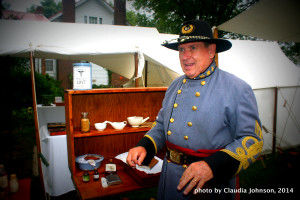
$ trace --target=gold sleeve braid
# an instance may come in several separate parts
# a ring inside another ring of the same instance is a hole
[[[263,146],[263,141],[261,128],[258,122],[256,120],[255,125],[255,134],[260,138],[260,142],[258,139],[251,136],[249,136],[245,137],[242,141],[242,147],[240,147],[236,148],[236,153],[227,149],[220,150],[228,154],[232,157],[241,162],[240,163],[240,164],[237,171],[235,175],[239,173],[243,167],[243,169],[244,169],[248,168],[250,164],[248,160],[251,159],[252,163],[255,162],[256,158],[259,156]],[[254,145],[253,143],[250,147],[247,147],[246,143],[250,140],[254,141]]]
[[[157,146],[153,138],[148,135],[143,136],[149,138],[152,142],[154,146],[155,150],[155,155],[157,152]],[[154,121],[152,125],[151,129],[156,126],[156,121]]]

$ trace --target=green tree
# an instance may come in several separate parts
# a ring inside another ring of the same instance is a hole
[[[159,0],[127,0],[133,2],[132,5],[137,10],[142,10],[152,14],[153,19],[149,20],[151,23],[150,27],[156,27],[160,33],[166,33],[179,34],[180,24],[185,21],[198,18],[206,21],[213,26],[218,26],[239,14],[252,6],[260,0],[186,0],[167,0],[163,1]],[[286,56],[296,64],[300,64],[300,43],[279,43]],[[217,36],[227,38],[247,40],[258,40],[257,38],[223,31],[219,31]],[[130,13],[127,16],[127,20],[134,25],[144,26],[148,26],[147,23],[143,23],[144,18],[139,18],[137,14],[135,16]]]
[[[48,18],[60,11],[62,10],[62,2],[58,2],[57,4],[54,0],[42,0],[41,3],[42,8],[43,6],[44,12],[43,14]],[[36,10],[37,5],[33,5],[29,8],[27,8],[27,12],[29,12],[34,13]]]
[[[133,11],[127,11],[126,16],[126,20],[133,26],[151,27],[155,27],[156,25],[155,21],[151,18],[149,17],[145,14],[137,13]]]
[[[300,43],[279,43],[280,46],[283,51],[288,58],[295,64],[299,66],[300,64]]]
[[[153,22],[155,22],[155,26],[160,32],[177,34],[181,23],[185,21],[198,18],[202,19],[206,21],[213,26],[219,25],[225,22],[235,16],[255,3],[258,0],[216,0],[212,1],[206,0],[167,0],[163,1],[159,0],[128,0],[133,2],[134,8],[138,10],[142,9],[150,13],[153,13]]]

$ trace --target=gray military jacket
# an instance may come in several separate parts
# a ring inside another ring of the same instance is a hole
[[[178,146],[196,151],[200,149],[210,149],[208,150],[223,149],[207,157],[203,158],[212,169],[214,177],[211,182],[212,188],[221,188],[223,196],[219,198],[231,198],[236,194],[223,192],[235,187],[235,177],[240,171],[245,169],[259,157],[263,144],[261,128],[256,100],[253,92],[251,88],[247,83],[233,75],[216,67],[214,62],[207,69],[207,70],[194,79],[190,79],[186,76],[182,76],[176,79],[169,87],[165,95],[162,107],[154,126],[136,146],[144,146],[148,152],[144,163],[147,164],[156,153],[165,146],[167,141]],[[167,162],[165,158],[161,174],[158,192],[158,199],[187,199],[191,197],[183,194],[184,189],[178,192],[177,187],[181,176],[185,169],[183,166],[172,162]],[[212,199],[216,198],[215,194],[209,194]]]

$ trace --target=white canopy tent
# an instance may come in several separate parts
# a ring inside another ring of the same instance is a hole
[[[58,23],[51,22],[10,21],[0,20],[1,31],[0,36],[0,55],[29,56],[29,52],[33,52],[34,56],[40,58],[86,60],[95,63],[131,79],[135,77],[135,61],[134,57],[136,53],[148,63],[147,72],[148,86],[167,86],[177,77],[183,73],[180,66],[177,52],[161,46],[162,41],[177,38],[177,35],[161,34],[154,28],[150,28],[123,26]],[[251,85],[256,94],[262,123],[268,132],[277,132],[277,139],[283,138],[284,142],[279,143],[284,147],[288,147],[300,145],[299,123],[300,119],[300,110],[299,106],[300,98],[299,89],[300,71],[283,53],[276,42],[229,40],[234,44],[231,50],[219,54],[219,65],[221,69],[230,72],[243,79]],[[264,151],[272,150],[272,135],[264,131],[265,137]],[[137,74],[146,74],[142,63]]]
[[[268,153],[276,147],[272,140],[276,141],[276,146],[284,149],[299,146],[300,144],[300,94],[300,69],[287,58],[280,48],[277,42],[253,41],[238,40],[230,40],[233,44],[231,50],[218,54],[220,68],[233,74],[246,81],[253,88],[258,104],[260,118],[263,126],[264,142],[263,152]]]
[[[300,145],[300,94],[299,90],[300,80],[300,69],[292,63],[287,58],[280,50],[276,43],[261,42],[261,47],[257,48],[253,46],[254,42],[244,42],[249,48],[241,48],[237,50],[235,42],[231,51],[219,55],[220,57],[220,66],[242,78],[248,82],[253,87],[257,98],[260,114],[264,128],[264,138],[265,142],[263,150],[267,152],[270,150],[275,151],[276,147],[285,148],[295,147]],[[226,22],[218,26],[218,29],[272,41],[287,42],[300,42],[300,11],[299,13],[300,4],[300,0],[261,0],[252,7]],[[234,54],[238,56],[234,56],[241,61],[230,62],[238,65],[229,67],[229,59]],[[251,54],[247,49],[252,49],[252,52],[256,51],[255,55]],[[245,68],[239,67],[246,65],[251,65]],[[228,63],[224,65],[222,60]],[[245,52],[241,55],[240,51]],[[254,43],[259,45],[259,42]]]
[[[277,41],[284,42],[300,42],[300,11],[299,13],[300,5],[300,0],[261,0],[252,7],[233,18],[222,24],[218,26],[218,29],[241,34],[255,37],[267,40]]]
[[[9,55],[19,57],[30,57],[32,87],[33,105],[35,124],[37,148],[37,153],[40,154],[41,150],[40,130],[37,110],[33,58],[44,58],[70,60],[84,60],[97,64],[132,80],[138,77],[141,79],[143,74],[147,79],[147,86],[168,86],[172,80],[179,76],[181,70],[177,56],[172,60],[167,59],[162,55],[168,50],[161,46],[161,42],[168,38],[168,35],[159,34],[155,28],[134,27],[126,26],[102,25],[81,24],[67,23],[43,22],[12,20],[0,20],[0,56]],[[175,68],[166,67],[176,62]],[[39,170],[42,175],[42,167],[39,161]],[[146,61],[147,71],[144,68],[144,61]],[[138,82],[143,85],[143,80]],[[42,179],[41,184],[45,183]],[[135,81],[135,86],[138,81]]]
[[[130,26],[101,25],[83,24],[65,23],[47,22],[0,20],[0,25],[1,29],[0,36],[0,55],[9,55],[27,57],[29,56],[29,52],[33,52],[35,58],[42,58],[72,60],[85,60],[94,63],[110,70],[130,79],[136,76],[141,77],[144,66],[143,60],[147,61],[149,71],[146,73],[152,78],[148,78],[147,86],[167,86],[171,80],[178,76],[181,71],[179,64],[177,64],[177,68],[166,67],[174,62],[169,61],[161,55],[167,50],[160,45],[169,35],[160,34],[155,28],[134,27]],[[139,64],[137,72],[134,67],[136,61],[134,56],[137,52],[139,59]]]

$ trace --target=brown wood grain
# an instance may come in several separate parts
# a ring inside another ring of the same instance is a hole
[[[82,172],[76,164],[75,157],[86,154],[101,154],[105,159],[100,169],[100,173],[104,173],[103,169],[106,162],[110,159],[121,153],[127,152],[131,148],[135,146],[138,142],[150,128],[149,125],[137,128],[133,128],[127,124],[123,130],[116,130],[109,123],[104,131],[97,131],[94,126],[95,123],[107,121],[118,122],[127,121],[127,117],[136,116],[149,117],[148,122],[154,122],[161,107],[164,96],[167,88],[161,88],[157,87],[151,88],[114,88],[104,89],[82,90],[65,90],[65,97],[66,125],[68,152],[69,166],[75,186],[79,193],[82,199],[87,199],[100,197],[118,194],[124,192],[132,191],[152,186],[157,184],[157,178],[145,185],[140,184],[130,176],[121,163],[117,164],[117,170],[123,182],[121,185],[111,186],[107,188],[102,188],[100,182],[95,182],[91,181],[88,183],[82,183]],[[90,131],[86,133],[80,133],[80,126],[81,112],[89,112],[90,125]]]

